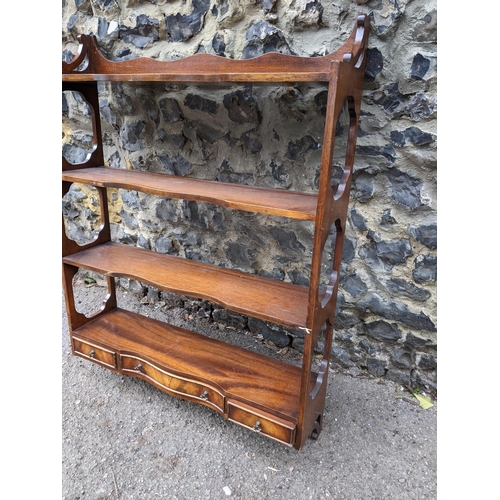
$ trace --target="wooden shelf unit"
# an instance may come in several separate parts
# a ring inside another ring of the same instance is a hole
[[[95,186],[99,193],[103,225],[97,237],[90,243],[80,246],[66,235],[63,220],[63,283],[73,353],[118,373],[141,378],[169,394],[208,406],[228,420],[300,450],[308,438],[318,438],[322,424],[339,276],[359,117],[369,28],[368,16],[358,17],[351,35],[341,48],[327,56],[311,58],[270,53],[249,60],[236,60],[202,54],[175,61],[163,61],[141,58],[120,62],[109,61],[101,54],[95,36],[79,35],[79,52],[71,62],[62,64],[63,91],[79,92],[91,108],[95,147],[84,163],[75,165],[62,158],[62,192],[64,197],[74,182]],[[316,194],[261,188],[161,174],[104,167],[97,85],[100,81],[122,82],[269,83],[323,82],[328,90],[319,186]],[[315,227],[309,287],[301,286],[112,242],[107,197],[107,188],[135,190],[163,197],[206,202],[235,209],[313,222]],[[233,311],[305,332],[304,349],[301,368],[117,308],[115,277],[128,277],[151,285],[161,290],[209,300]],[[72,280],[80,268],[106,275],[109,293],[100,311],[90,318],[76,311]],[[330,182],[337,120],[346,102],[349,113],[348,138],[343,176],[337,188],[333,189]],[[320,292],[320,273],[324,245],[332,226],[337,231],[329,285]],[[311,367],[318,343],[324,344],[322,365],[317,372]]]

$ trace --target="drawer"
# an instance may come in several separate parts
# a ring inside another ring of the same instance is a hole
[[[181,396],[188,396],[188,399],[208,405],[223,413],[224,409],[224,396],[213,388],[199,382],[175,376],[137,357],[121,355],[123,373],[132,373],[152,382],[164,389],[169,393]]]
[[[116,369],[117,365],[116,360],[116,353],[112,351],[83,340],[73,336],[72,338],[73,348],[75,353],[80,355],[97,363],[110,368]]]
[[[228,420],[239,424],[255,432],[260,433],[287,445],[293,446],[295,438],[296,425],[295,423],[270,414],[266,412],[259,410],[247,404],[233,400],[228,400]]]

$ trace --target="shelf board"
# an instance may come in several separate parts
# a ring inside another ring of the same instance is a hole
[[[327,83],[331,74],[327,71],[294,72],[290,71],[281,73],[237,72],[232,73],[228,72],[222,74],[217,72],[209,73],[195,73],[189,74],[181,73],[177,74],[173,73],[108,73],[102,74],[84,73],[64,74],[62,77],[62,82],[119,82],[158,83],[165,82],[188,83],[266,83],[285,84],[305,82]]]
[[[97,317],[73,332],[74,335],[85,340],[106,346],[122,354],[139,355],[145,360],[179,377],[184,377],[218,386],[227,397],[234,397],[242,401],[247,401],[283,418],[296,423],[298,413],[301,373],[300,368],[236,346],[118,308]]]
[[[106,188],[118,188],[139,191],[159,196],[206,202],[241,210],[310,221],[315,221],[317,202],[317,196],[313,194],[275,189],[271,189],[176,176],[158,173],[153,173],[105,167],[92,167],[65,171],[61,174],[63,181],[83,183]]]
[[[135,247],[110,242],[89,248],[63,258],[64,263],[106,275],[131,278],[163,290],[187,296],[209,300],[235,312],[297,329],[306,327],[306,323],[309,288],[305,287],[186,259],[159,253]]]

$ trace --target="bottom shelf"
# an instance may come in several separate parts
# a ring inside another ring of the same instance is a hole
[[[290,446],[294,446],[295,434],[300,400],[301,368],[205,336],[121,309],[116,308],[93,319],[83,326],[73,331],[71,335],[74,354],[84,357],[116,372],[141,378],[167,393],[208,406],[230,420]]]

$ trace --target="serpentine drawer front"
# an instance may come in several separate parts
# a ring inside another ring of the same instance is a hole
[[[181,378],[171,374],[135,356],[121,355],[122,370],[124,374],[132,374],[153,382],[160,386],[168,392],[180,396],[187,396],[188,398],[207,405],[222,413],[224,412],[224,396],[214,389],[196,381]]]
[[[117,365],[116,360],[116,355],[114,352],[85,341],[73,336],[72,338],[73,342],[73,347],[75,354],[78,354],[97,363],[110,368],[116,369]]]
[[[288,445],[292,446],[295,439],[295,434],[296,424],[285,420],[247,405],[238,401],[228,400],[227,406],[228,408],[228,420],[239,424],[247,428]]]

